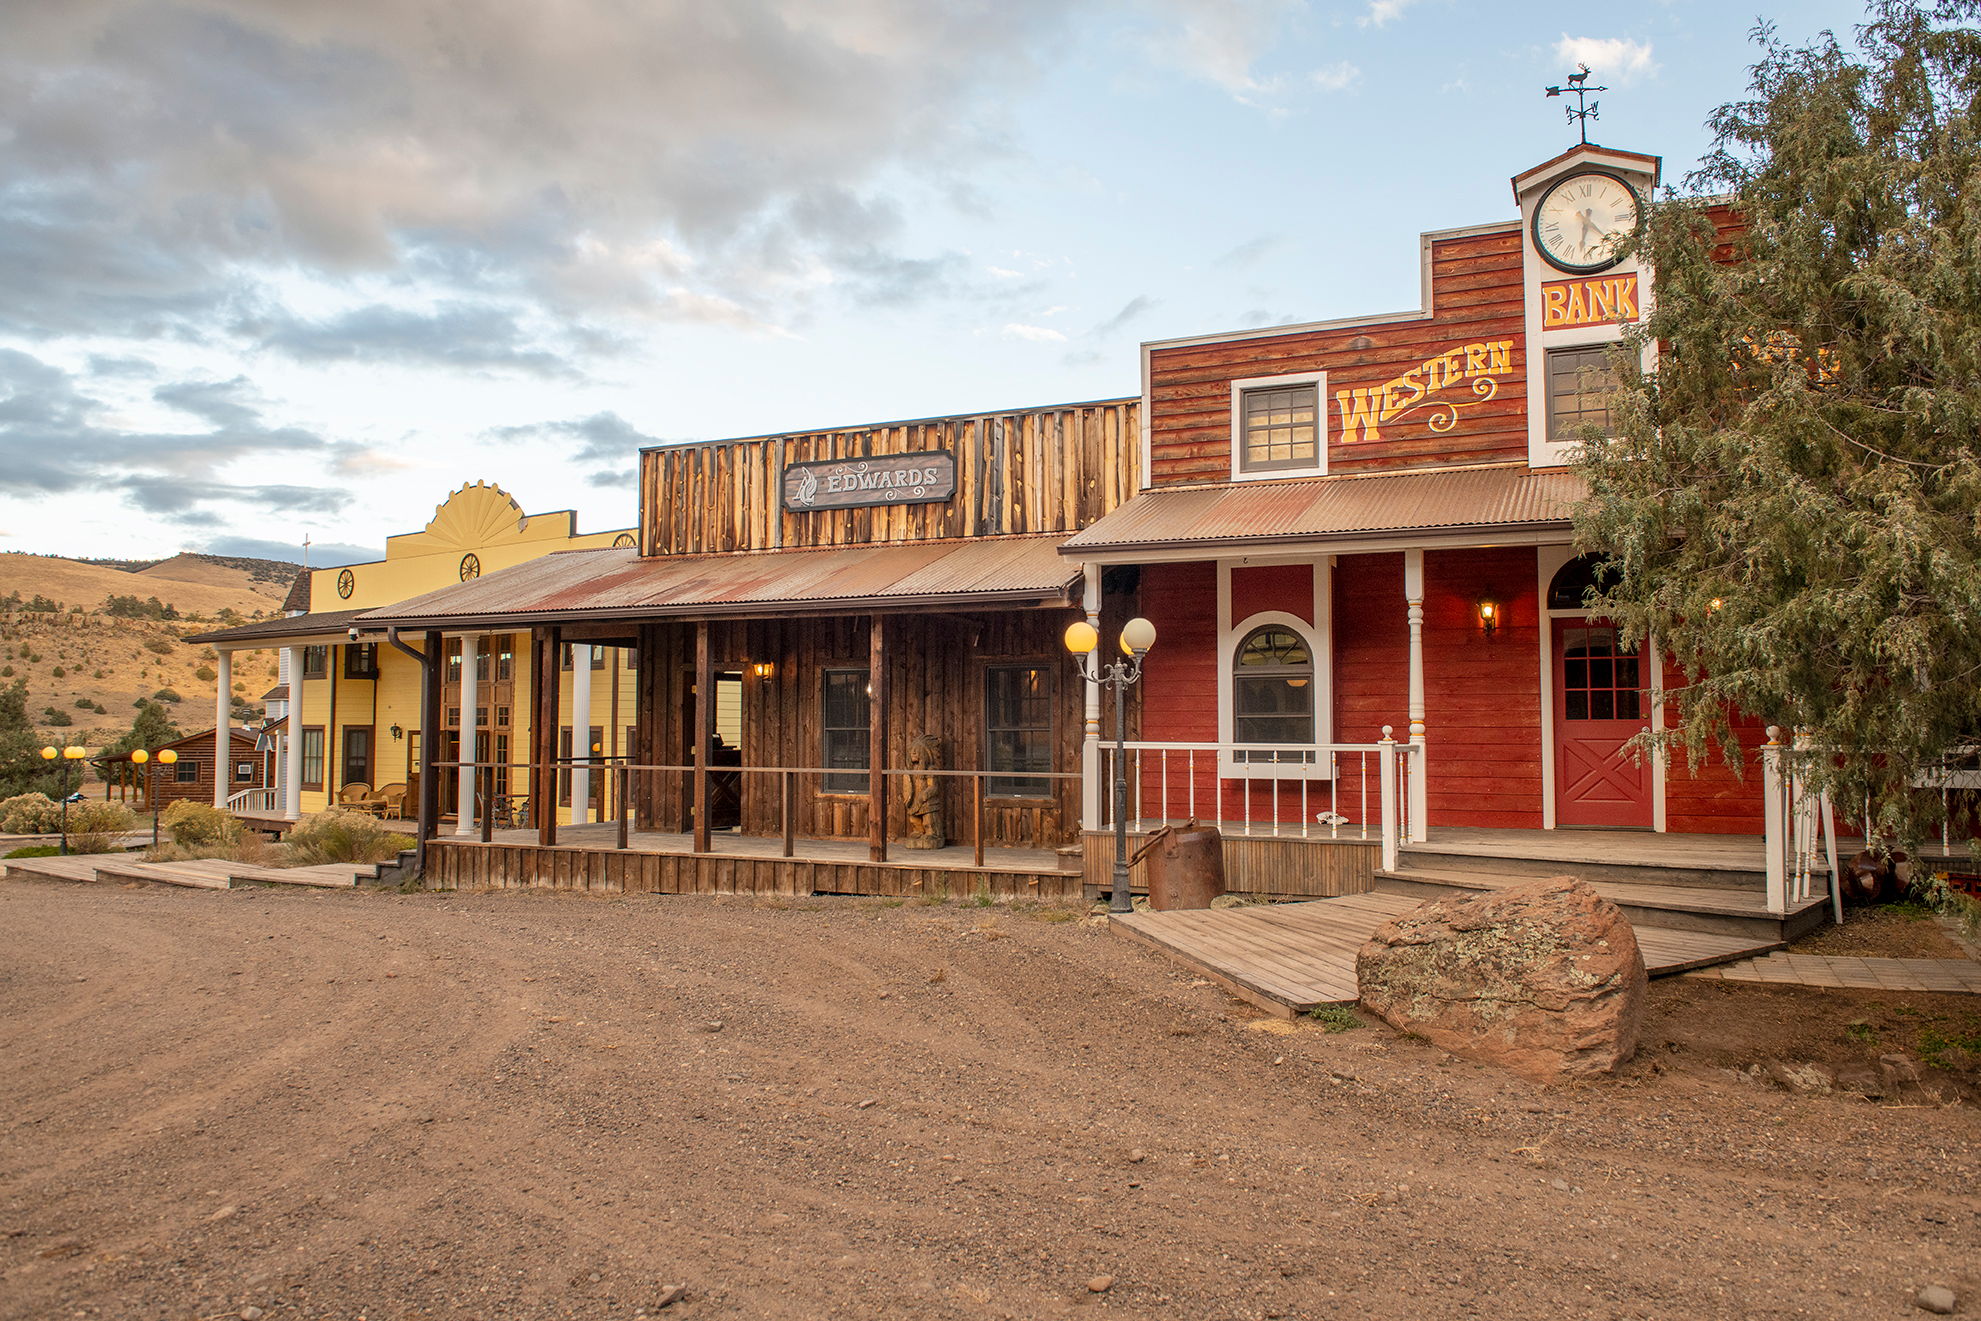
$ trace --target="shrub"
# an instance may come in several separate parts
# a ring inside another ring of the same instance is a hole
[[[58,855],[60,851],[59,847],[55,845],[35,845],[20,847],[3,855],[7,859],[21,859],[54,856]]]
[[[104,679],[106,675],[105,671],[101,669],[96,669],[93,674],[93,678],[100,680]]]
[[[414,847],[416,842],[412,837],[387,830],[382,822],[366,813],[334,808],[303,819],[288,834],[287,845],[291,858],[300,865],[331,863],[368,863],[392,861],[401,850]]]
[[[43,723],[50,726],[64,727],[73,725],[73,719],[67,712],[50,706],[44,709],[45,718]]]
[[[166,807],[160,817],[160,827],[169,833],[175,843],[186,846],[231,845],[238,837],[241,823],[229,814],[210,805],[189,800],[179,800]]]
[[[173,644],[168,640],[157,637],[153,637],[146,640],[144,644],[145,649],[161,656],[168,656],[172,654],[174,649]]]
[[[208,665],[200,665],[195,671],[195,678],[203,682],[214,681],[217,677],[217,672]]]
[[[157,690],[153,695],[152,700],[176,704],[184,700],[173,689],[167,687]]]
[[[135,822],[134,814],[122,804],[114,802],[91,801],[71,805],[68,816],[71,833],[114,834],[132,829]]]
[[[0,668],[0,677],[13,677],[15,672],[13,666],[10,664]]]
[[[51,833],[60,826],[60,805],[42,793],[31,792],[0,801],[0,831],[12,834],[38,834]]]
[[[58,665],[52,669],[51,674],[53,678],[58,679],[66,677],[67,673],[64,667]]]
[[[78,697],[73,705],[78,709],[91,710],[95,709],[95,704],[88,697]]]

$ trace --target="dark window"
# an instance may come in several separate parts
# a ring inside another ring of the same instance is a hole
[[[1617,571],[1603,556],[1590,554],[1578,557],[1563,565],[1550,580],[1547,605],[1549,609],[1584,610],[1590,591],[1600,590],[1614,584],[1619,576]]]
[[[358,726],[346,726],[343,732],[343,775],[341,784],[371,784],[370,771],[371,732],[370,727]]]
[[[510,706],[499,706],[495,709],[497,714],[496,723],[497,727],[508,727],[510,723]]]
[[[303,647],[303,679],[321,679],[326,677],[328,669],[328,647],[323,645]]]
[[[509,682],[513,677],[513,635],[498,635],[492,639],[491,645],[497,656],[495,678],[495,682]]]
[[[200,762],[181,757],[177,762],[175,768],[176,772],[175,779],[176,783],[197,783],[200,777]]]
[[[450,639],[445,642],[446,670],[445,682],[458,685],[462,676],[462,659],[463,641],[459,639]]]
[[[1317,387],[1312,384],[1279,388],[1248,390],[1241,395],[1242,420],[1240,470],[1250,472],[1317,467],[1319,432]]]
[[[479,729],[488,727],[489,708],[486,706],[478,706],[476,709],[476,727]]]
[[[868,669],[826,669],[822,676],[822,705],[821,716],[823,765],[828,768],[822,787],[826,793],[867,793],[869,777],[864,772],[870,767],[870,720],[869,673]]]
[[[1564,716],[1569,720],[1640,720],[1643,703],[1640,687],[1639,655],[1619,651],[1616,629],[1609,627],[1565,629],[1563,659]]]
[[[459,706],[449,706],[447,710],[446,724],[450,728],[458,728],[461,722],[461,712]]]
[[[1314,740],[1315,667],[1310,646],[1296,631],[1281,625],[1269,625],[1253,630],[1238,647],[1233,662],[1233,742],[1240,744],[1311,744]],[[1269,763],[1311,761],[1314,754],[1238,750],[1234,760]]]
[[[1050,772],[1053,768],[1051,672],[1043,667],[993,667],[986,670],[985,702],[987,770],[1003,772]],[[986,793],[997,796],[1046,797],[1052,795],[1052,781],[1042,778],[1009,774],[987,780]]]
[[[250,761],[236,763],[235,778],[237,782],[252,782],[255,776],[257,763]]]
[[[325,759],[325,727],[303,727],[302,732],[302,788],[319,791],[324,788]]]
[[[491,649],[497,639],[491,638],[481,639],[478,646],[477,657],[476,677],[478,682],[487,682],[490,678],[490,671]]]
[[[595,670],[602,670],[606,667],[605,660],[605,647],[591,646],[591,658],[590,669]],[[561,668],[567,670],[573,669],[573,654],[575,646],[584,646],[590,644],[563,644]]]
[[[1547,352],[1549,439],[1559,441],[1574,441],[1583,427],[1593,425],[1607,435],[1610,431],[1608,396],[1618,385],[1606,346],[1551,350]]]
[[[499,792],[506,792],[508,782],[509,770],[508,766],[510,741],[508,735],[498,733],[494,738],[494,754],[493,759],[496,765],[495,773]]]
[[[355,643],[344,646],[344,677],[348,679],[374,679],[378,677],[377,643]]]

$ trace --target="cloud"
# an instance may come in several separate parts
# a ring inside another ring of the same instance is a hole
[[[1284,23],[1298,8],[1296,0],[1151,0],[1147,6],[1155,25],[1129,36],[1151,62],[1211,82],[1246,104],[1254,104],[1277,95],[1285,86],[1283,77],[1256,75],[1253,67],[1276,40]]]
[[[265,559],[300,564],[305,552],[299,536],[294,544],[240,536],[222,536],[210,539],[197,548],[204,553],[221,556]],[[384,558],[383,550],[343,543],[313,541],[306,552],[312,568],[378,561]]]
[[[1015,323],[1004,325],[1002,333],[1005,338],[1013,338],[1036,342],[1064,342],[1067,337],[1061,332],[1048,328]]]
[[[972,165],[1006,156],[1004,103],[1059,48],[1072,17],[1054,0],[1013,0],[997,5],[927,5],[918,0],[728,0],[720,6],[575,0],[555,5],[349,0],[84,0],[12,13],[0,73],[0,329],[22,336],[195,334],[302,281],[343,289],[364,278],[415,285],[428,314],[376,307],[321,321],[277,317],[261,330],[272,346],[299,358],[364,360],[407,350],[419,361],[557,374],[562,356],[536,325],[618,319],[713,320],[753,329],[786,324],[807,301],[833,295],[887,304],[931,296],[955,277],[953,255],[912,251],[890,192],[915,179],[952,192]],[[472,333],[451,346],[441,332],[452,325]]]
[[[1415,0],[1370,0],[1366,14],[1357,20],[1359,26],[1381,28],[1400,16]]]
[[[1089,333],[1098,336],[1104,336],[1116,333],[1133,321],[1152,311],[1159,305],[1159,301],[1147,295],[1137,295],[1126,304],[1113,316],[1095,326]]]
[[[589,486],[605,488],[631,487],[636,481],[638,451],[643,448],[675,443],[640,431],[614,411],[603,411],[585,418],[534,423],[494,430],[491,437],[509,443],[547,442],[560,462],[573,466],[598,465],[584,477]]]
[[[1593,76],[1593,83],[1609,83],[1613,85],[1627,85],[1641,78],[1655,77],[1661,68],[1653,61],[1651,44],[1636,42],[1626,38],[1571,37],[1565,32],[1555,46],[1556,58],[1571,67],[1579,64],[1588,66]]]
[[[1211,264],[1214,268],[1240,269],[1254,265],[1290,245],[1290,241],[1283,235],[1269,234],[1256,237],[1236,246],[1213,260]]]
[[[1336,91],[1343,90],[1357,82],[1361,76],[1360,68],[1345,60],[1332,65],[1310,71],[1308,78],[1313,85],[1323,91]]]
[[[19,350],[0,349],[0,493],[34,500],[54,496],[105,495],[144,513],[192,527],[223,522],[216,505],[261,516],[301,513],[335,514],[351,503],[347,493],[333,486],[238,482],[227,475],[236,466],[257,472],[293,472],[298,458],[335,458],[347,450],[304,428],[268,425],[262,418],[263,403],[245,380],[172,382],[153,389],[152,403],[197,421],[195,429],[180,431],[123,429],[100,424],[98,418],[111,412],[101,401],[82,392],[68,373]]]

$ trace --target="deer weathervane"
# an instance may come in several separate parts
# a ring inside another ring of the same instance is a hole
[[[1586,81],[1591,71],[1588,65],[1579,63],[1577,73],[1568,76],[1566,87],[1557,85],[1545,88],[1546,95],[1551,98],[1568,94],[1576,95],[1578,102],[1577,108],[1564,107],[1567,121],[1578,126],[1582,145],[1588,145],[1586,124],[1590,118],[1599,119],[1599,102],[1591,103],[1586,100],[1590,93],[1609,90],[1606,86],[1587,86]]]

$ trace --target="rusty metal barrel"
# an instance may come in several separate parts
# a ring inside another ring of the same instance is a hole
[[[1165,826],[1148,836],[1131,860],[1140,860],[1145,866],[1150,906],[1157,911],[1209,908],[1213,899],[1225,893],[1221,834],[1215,826],[1200,826],[1193,820],[1180,827]]]

